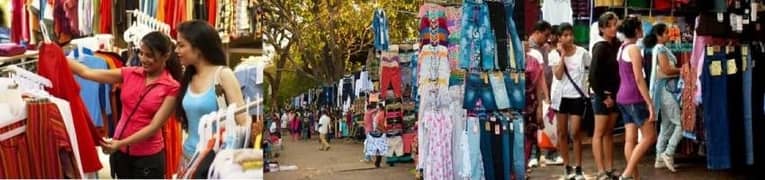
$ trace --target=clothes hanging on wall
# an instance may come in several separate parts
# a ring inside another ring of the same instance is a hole
[[[545,0],[542,5],[542,19],[554,25],[558,25],[565,22],[573,24],[573,12],[571,4],[571,0]]]

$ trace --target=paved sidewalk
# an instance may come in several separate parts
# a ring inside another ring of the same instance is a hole
[[[751,179],[755,177],[747,177],[745,170],[731,171],[718,171],[706,170],[705,158],[681,158],[679,157],[675,160],[677,173],[673,173],[666,168],[658,169],[654,169],[654,163],[655,157],[653,152],[649,152],[641,161],[639,168],[641,179],[650,180],[708,180],[747,179]],[[556,166],[551,166],[534,168],[529,175],[531,179],[562,179],[563,170],[563,166],[560,165]],[[583,151],[583,170],[587,179],[595,179],[597,169],[595,165],[591,147],[589,144],[585,144]],[[623,150],[624,143],[615,143],[614,154],[614,166],[620,173],[626,166]],[[573,149],[570,153],[571,159],[573,162]]]
[[[299,141],[295,142],[290,139],[286,139],[284,149],[277,159],[280,165],[294,165],[298,166],[298,170],[290,171],[270,172],[265,174],[265,180],[309,180],[313,179],[352,180],[407,180],[414,179],[414,175],[410,172],[414,167],[413,163],[396,164],[393,168],[384,163],[384,158],[382,168],[374,168],[373,163],[364,163],[359,161],[362,157],[363,144],[346,142],[344,140],[334,139],[330,141],[331,147],[330,151],[318,151],[319,143],[315,138],[309,141]]]

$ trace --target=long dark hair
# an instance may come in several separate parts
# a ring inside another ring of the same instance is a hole
[[[624,34],[626,38],[634,38],[638,37],[637,30],[641,28],[642,24],[638,17],[634,16],[628,16],[622,23],[618,28],[618,31]]]
[[[210,24],[205,21],[195,20],[182,22],[178,27],[178,35],[188,41],[191,47],[200,51],[204,60],[213,65],[217,65],[226,66],[226,56],[223,49],[222,41],[217,32]],[[178,97],[180,101],[177,101],[177,107],[181,107],[176,112],[183,129],[188,130],[188,122],[185,111],[182,107],[183,99],[191,82],[192,78],[197,72],[196,67],[189,65],[186,67],[180,82],[181,86]]]
[[[662,23],[658,23],[654,25],[653,26],[648,35],[643,39],[643,43],[646,48],[653,48],[658,42],[658,36],[660,36],[664,34],[667,30],[667,25]]]
[[[141,43],[150,49],[153,53],[155,59],[165,55],[169,55],[168,59],[164,62],[166,63],[165,69],[168,70],[171,75],[176,81],[180,81],[182,76],[182,67],[178,58],[174,51],[174,47],[173,43],[170,38],[166,35],[158,31],[154,31],[146,35],[141,39]]]

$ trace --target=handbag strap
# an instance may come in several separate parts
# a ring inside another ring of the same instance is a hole
[[[223,66],[220,66],[216,71],[215,76],[213,80],[213,86],[215,87],[216,101],[218,105],[218,109],[225,109],[228,105],[228,100],[226,99],[226,95],[224,90],[223,89],[222,85],[219,80],[221,78],[220,74],[222,69],[223,69]]]
[[[156,87],[157,87],[157,84],[153,84],[149,86],[140,97],[138,101],[135,105],[135,107],[134,107],[126,120],[125,124],[120,133],[120,137],[122,137],[124,136],[124,132],[127,128],[128,123],[129,123],[133,116],[136,112],[141,103],[147,95],[152,90]],[[127,145],[126,148],[128,152],[126,154],[130,155],[129,154],[129,145]]]
[[[582,97],[583,98],[589,98],[584,92],[577,84],[572,78],[565,63],[563,64],[562,64],[564,71],[565,74],[574,87],[579,93]]]

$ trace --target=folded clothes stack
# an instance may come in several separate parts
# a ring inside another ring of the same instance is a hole
[[[4,43],[0,44],[0,56],[6,56],[4,57],[10,56],[14,56],[24,54],[26,51],[24,47],[17,44],[11,43]]]

